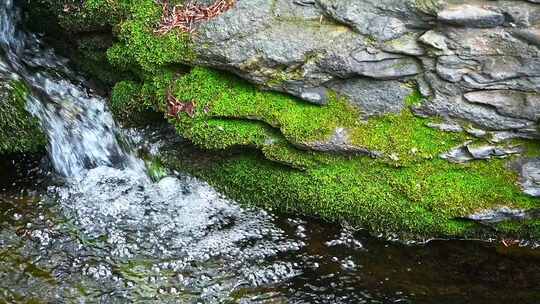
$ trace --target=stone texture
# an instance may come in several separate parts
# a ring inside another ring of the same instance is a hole
[[[467,219],[477,221],[485,223],[494,223],[506,221],[511,220],[525,220],[533,218],[536,218],[534,211],[517,209],[513,209],[508,207],[501,207],[496,209],[484,210],[478,212],[470,215],[465,218]]]
[[[533,159],[529,159],[524,161],[521,165],[520,171],[521,175],[521,184],[524,192],[532,196],[540,197],[540,158],[535,158]]]
[[[417,115],[441,117],[449,121],[459,121],[467,128],[474,127],[477,135],[483,132],[507,132],[515,137],[538,138],[538,98],[540,90],[540,7],[537,0],[529,1],[400,0],[239,0],[235,8],[215,19],[200,26],[195,37],[199,64],[227,70],[264,87],[298,96],[306,101],[321,104],[326,104],[329,90],[345,95],[360,109],[364,117],[398,112],[404,107],[403,98],[410,90],[403,84],[416,82],[422,94],[429,98],[416,111]]]
[[[489,28],[498,26],[504,24],[505,18],[503,14],[499,12],[481,7],[482,6],[465,4],[463,5],[457,5],[448,7],[437,14],[437,18],[439,21],[455,25],[470,27],[479,27],[483,28],[485,27]]]
[[[455,148],[448,152],[441,155],[441,158],[446,159],[451,162],[458,163],[463,163],[475,160],[485,160],[493,158],[502,158],[510,156],[510,155],[519,154],[523,152],[522,148],[518,146],[508,146],[486,145],[475,145],[468,141],[467,143]]]

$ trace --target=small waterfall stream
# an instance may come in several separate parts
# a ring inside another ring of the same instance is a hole
[[[29,96],[28,110],[40,120],[43,128],[48,135],[49,141],[48,153],[56,171],[64,176],[71,177],[80,176],[84,170],[101,166],[133,167],[137,166],[138,161],[120,147],[118,140],[119,133],[111,114],[107,109],[105,100],[89,91],[79,84],[82,80],[67,67],[66,60],[55,55],[53,51],[44,47],[40,41],[35,35],[19,30],[17,25],[20,21],[20,13],[12,0],[7,0],[0,8],[0,44],[5,55],[4,69],[3,73],[8,77],[21,80],[28,85],[33,93]]]
[[[373,238],[349,228],[303,219],[274,215],[259,209],[244,208],[225,198],[204,182],[178,172],[153,183],[146,173],[143,163],[123,142],[125,134],[115,123],[104,99],[83,86],[84,79],[69,68],[67,60],[58,56],[41,42],[39,36],[21,30],[21,13],[13,0],[1,0],[0,5],[0,79],[21,80],[29,89],[28,110],[39,119],[49,139],[48,154],[55,172],[65,178],[50,184],[45,191],[21,188],[14,182],[0,197],[0,303],[336,303],[452,303],[471,295],[483,295],[487,302],[493,299],[535,299],[534,287],[540,278],[540,266],[525,253],[521,259],[501,258],[491,243],[436,242],[429,247],[422,246],[410,247]],[[156,151],[168,141],[152,140],[140,131],[140,145],[151,145]],[[466,269],[478,269],[473,281]],[[491,277],[509,278],[493,283]],[[494,292],[486,292],[485,286],[491,286]],[[533,279],[520,281],[524,277]]]

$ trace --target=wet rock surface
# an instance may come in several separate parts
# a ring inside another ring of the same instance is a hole
[[[416,112],[426,115],[457,119],[487,130],[516,132],[519,137],[538,137],[538,102],[540,87],[539,35],[540,19],[540,6],[537,1],[406,1],[396,0],[374,1],[335,1],[331,0],[293,1],[279,0],[274,2],[256,1],[239,1],[233,9],[221,16],[200,26],[195,41],[198,63],[231,71],[251,81],[275,90],[287,92],[314,103],[325,103],[329,89],[348,97],[353,104],[358,105],[366,117],[397,112],[404,108],[403,97],[409,89],[404,84],[417,82],[423,94],[430,98]]]

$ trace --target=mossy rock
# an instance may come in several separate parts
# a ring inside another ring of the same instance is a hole
[[[29,94],[27,87],[21,82],[17,81],[12,81],[8,83],[0,83],[0,154],[36,152],[42,151],[46,143],[46,138],[44,134],[41,130],[37,119],[31,116],[26,110],[27,94]]]
[[[534,209],[540,207],[540,200],[524,195],[518,185],[518,174],[508,168],[508,159],[498,159],[460,164],[453,164],[439,158],[439,154],[469,139],[465,133],[444,132],[427,126],[429,120],[417,117],[408,109],[399,114],[376,117],[364,122],[359,121],[358,110],[350,107],[346,101],[336,96],[325,106],[309,104],[287,95],[259,90],[254,86],[229,74],[198,67],[184,75],[167,68],[158,73],[152,73],[139,85],[133,85],[131,93],[121,92],[127,102],[135,100],[149,101],[153,108],[168,113],[167,101],[173,96],[179,102],[192,103],[196,109],[191,113],[180,112],[168,117],[180,134],[204,149],[225,151],[239,147],[249,147],[261,150],[261,154],[250,152],[213,162],[209,167],[199,166],[194,170],[177,163],[176,168],[184,169],[211,182],[218,188],[235,199],[282,211],[314,216],[333,221],[347,221],[375,232],[394,233],[407,237],[434,237],[525,236],[538,238],[534,224],[511,230],[485,226],[464,219],[476,212],[505,206],[518,209]],[[366,156],[342,155],[302,150],[297,147],[303,143],[325,139],[338,127],[349,129],[354,144],[390,155],[397,155],[395,159],[383,157],[374,159]],[[408,97],[407,104],[414,108],[422,98],[416,92]],[[129,87],[127,83],[117,87],[117,91]],[[169,158],[165,163],[175,163]]]

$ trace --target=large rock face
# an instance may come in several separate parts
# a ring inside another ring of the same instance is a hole
[[[271,89],[289,93],[314,103],[325,103],[330,89],[346,96],[361,109],[365,117],[401,111],[405,107],[404,99],[411,91],[411,83],[417,84],[428,101],[416,109],[418,114],[442,117],[465,126],[471,126],[508,137],[539,137],[537,125],[540,114],[540,5],[538,0],[521,1],[405,0],[239,0],[233,9],[216,19],[201,25],[194,39],[199,64],[229,70],[251,81]]]

